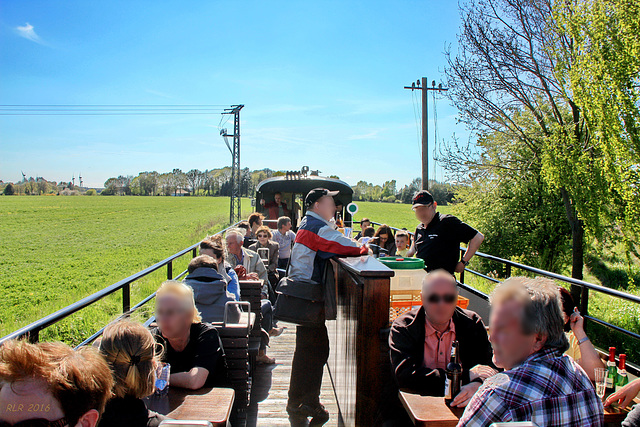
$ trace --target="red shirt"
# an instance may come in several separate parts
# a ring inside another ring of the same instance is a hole
[[[426,319],[425,332],[424,357],[424,367],[432,369],[445,369],[450,357],[452,344],[456,337],[455,326],[452,320],[450,320],[447,329],[442,333],[438,331]]]

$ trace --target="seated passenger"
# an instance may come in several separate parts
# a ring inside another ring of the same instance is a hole
[[[278,219],[277,230],[273,234],[273,240],[279,245],[278,264],[278,268],[286,270],[288,266],[293,245],[296,236],[295,232],[291,231],[292,225],[291,218],[283,216]]]
[[[369,226],[364,229],[360,238],[357,239],[359,244],[360,243],[364,245],[368,243],[374,236],[375,235],[375,231],[374,227]]]
[[[211,323],[223,322],[224,318],[226,303],[230,301],[236,301],[235,296],[227,291],[227,284],[223,277],[218,271],[218,263],[213,257],[206,255],[199,255],[191,260],[188,266],[188,274],[184,280],[187,285],[193,289],[196,306],[201,315],[203,321]],[[240,318],[240,308],[236,305],[228,308],[228,323],[237,323]]]
[[[249,246],[257,241],[257,239],[250,237],[251,233],[251,228],[248,221],[244,220],[246,221],[241,221],[237,226],[238,229],[243,230],[243,235],[244,239],[243,243],[243,247],[248,248]]]
[[[261,344],[257,361],[261,363],[274,364],[276,359],[266,356],[266,350],[269,340],[269,335],[279,335],[280,331],[273,323],[273,306],[268,298],[269,292],[269,286],[267,270],[258,254],[251,250],[241,247],[242,235],[240,231],[236,229],[232,229],[226,232],[227,249],[229,253],[229,262],[234,268],[241,267],[245,270],[246,278],[263,281],[261,296],[262,327],[263,331]],[[242,274],[238,274],[240,280],[245,278]]]
[[[395,256],[396,252],[396,248],[393,231],[388,225],[384,224],[377,229],[375,233],[374,238],[369,241],[369,245],[378,245],[376,246],[371,246],[371,247],[375,256]]]
[[[395,236],[396,251],[395,256],[406,257],[409,250],[409,240],[410,240],[408,232],[403,230],[398,230]]]
[[[629,383],[613,393],[606,399],[605,406],[609,406],[615,403],[621,408],[625,408],[630,405],[640,392],[640,379],[635,380],[630,382]],[[640,427],[640,404],[636,404],[622,423],[622,427]]]
[[[204,239],[200,244],[200,255],[208,255],[214,258],[217,264],[217,270],[223,277],[227,285],[227,291],[234,295],[237,301],[240,301],[240,289],[238,281],[238,277],[234,269],[225,259],[226,253],[221,235],[216,235]]]
[[[157,342],[165,348],[161,360],[170,364],[170,385],[190,389],[198,389],[205,386],[212,386],[226,383],[227,375],[222,347],[218,332],[213,326],[201,322],[201,317],[195,305],[192,289],[183,283],[175,281],[165,281],[158,290],[156,296],[156,308],[155,315],[158,326],[151,330]]]
[[[226,258],[231,266],[235,269],[238,266],[243,266],[246,272],[247,277],[256,280],[264,280],[263,293],[266,298],[267,292],[267,287],[268,275],[267,270],[257,253],[242,246],[243,235],[240,229],[232,229],[226,232],[225,237],[228,255]],[[239,279],[243,279],[239,273]]]
[[[284,216],[290,217],[291,213],[286,204],[282,199],[282,195],[279,191],[274,194],[274,201],[266,203],[264,199],[261,199],[260,203],[264,208],[268,209],[268,218],[271,220],[279,219],[277,218]]]
[[[251,245],[248,249],[260,254],[259,249],[267,249],[267,258],[268,260],[266,264],[270,286],[269,289],[269,298],[273,305],[275,302],[275,293],[273,290],[277,286],[279,278],[276,269],[277,269],[279,253],[279,244],[271,239],[273,236],[268,226],[262,226],[256,231],[257,242]]]
[[[115,381],[113,392],[115,396],[108,401],[104,412],[99,423],[99,427],[157,427],[166,417],[155,412],[148,410],[143,398],[154,393],[155,387],[155,371],[158,365],[156,358],[156,343],[152,334],[140,323],[128,320],[121,320],[106,326],[99,346],[100,351],[111,368]]]
[[[358,240],[362,237],[364,236],[364,232],[367,228],[371,226],[371,221],[367,218],[361,218],[360,223],[361,230],[355,237],[355,239]],[[374,232],[375,234],[375,229]]]
[[[595,368],[606,368],[595,348],[587,336],[584,330],[584,320],[578,310],[570,293],[566,289],[559,287],[564,325],[564,329],[569,343],[569,349],[564,353],[572,357],[585,371],[591,380],[595,382]]]
[[[248,221],[250,229],[249,230],[245,237],[248,237],[253,239],[257,239],[256,233],[258,228],[262,226],[264,217],[261,213],[255,212],[248,217]]]
[[[530,279],[522,277],[512,277],[497,286],[491,296],[491,340],[494,351],[494,364],[506,370],[487,379],[471,400],[457,426],[486,426],[494,422],[532,421],[539,426],[603,426],[603,407],[588,377],[580,366],[569,357],[562,354],[570,346],[563,331],[563,321],[557,287],[553,281],[541,278]]]
[[[106,362],[94,348],[84,347],[77,351],[62,343],[45,343],[31,344],[24,340],[12,340],[4,343],[0,348],[0,425],[61,427],[65,426],[86,427],[95,427],[111,394],[113,380],[111,372]]]
[[[492,367],[492,350],[482,318],[472,311],[457,307],[458,293],[455,277],[443,270],[437,270],[427,274],[423,281],[422,294],[422,306],[396,318],[392,325],[389,340],[392,367],[399,387],[410,392],[434,396],[444,396],[445,380],[445,369],[450,359],[452,343],[456,339],[459,343],[459,355],[463,370],[461,391],[451,404],[455,406],[465,406],[486,377],[494,373],[494,369],[484,369],[488,374],[480,376],[475,374],[478,366]]]

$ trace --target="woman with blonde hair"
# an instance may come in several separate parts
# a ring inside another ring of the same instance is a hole
[[[142,399],[154,392],[155,384],[155,373],[158,363],[156,356],[156,343],[152,334],[142,324],[128,320],[123,320],[110,324],[105,328],[99,348],[112,371],[115,381],[113,391],[114,397],[108,401],[105,410],[99,423],[99,427],[121,426],[144,427],[157,427],[165,417],[147,409]]]

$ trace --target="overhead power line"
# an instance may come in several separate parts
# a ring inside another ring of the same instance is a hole
[[[0,106],[0,115],[15,116],[20,115],[25,116],[32,115],[42,116],[61,115],[94,116],[111,115],[196,115],[216,114],[223,111],[227,105],[217,104],[5,104]]]

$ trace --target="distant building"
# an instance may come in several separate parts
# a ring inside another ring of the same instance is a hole
[[[190,192],[186,190],[182,189],[178,189],[177,191],[171,193],[171,196],[185,196],[190,194]]]

